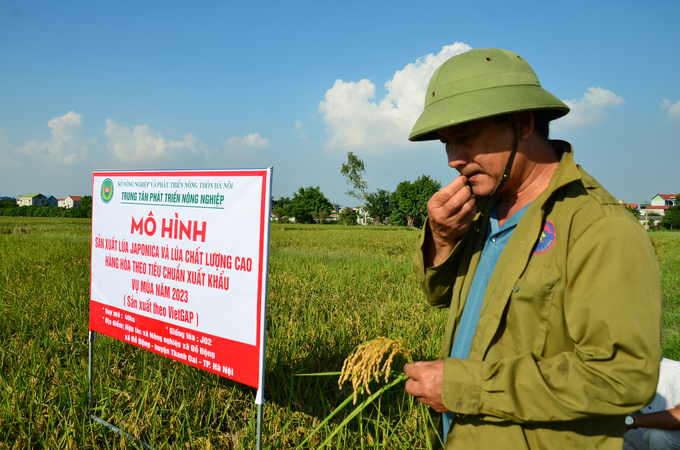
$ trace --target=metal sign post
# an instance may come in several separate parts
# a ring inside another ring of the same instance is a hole
[[[88,408],[87,413],[90,418],[96,422],[108,428],[114,432],[129,439],[147,449],[152,450],[156,450],[154,447],[142,441],[126,432],[95,415],[92,411],[92,400],[93,368],[93,342],[96,338],[96,331],[89,331],[89,337],[88,341],[89,349],[88,376]]]
[[[88,346],[88,395],[87,414],[89,418],[106,427],[115,433],[125,437],[131,440],[137,444],[149,450],[156,450],[153,446],[135,437],[97,416],[92,412],[93,398],[93,343],[96,339],[96,331],[89,331]],[[261,450],[262,446],[262,429],[263,403],[259,403],[257,410],[257,434],[256,438],[257,446],[257,450]]]

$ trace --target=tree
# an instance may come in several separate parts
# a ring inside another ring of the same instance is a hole
[[[407,219],[403,212],[399,210],[398,206],[399,202],[398,194],[397,194],[396,190],[390,194],[390,204],[391,206],[389,220],[392,225],[407,226]]]
[[[81,199],[80,206],[87,209],[92,209],[92,196],[86,195],[87,196],[82,196]]]
[[[405,224],[410,227],[420,227],[427,216],[427,202],[434,193],[441,189],[441,183],[437,182],[426,175],[423,175],[414,182],[404,181],[400,183],[391,197],[393,211],[390,217],[397,224]]]
[[[280,207],[284,208],[293,202],[292,201],[289,197],[281,197],[277,200],[273,200],[273,197],[272,200],[272,207]]]
[[[665,213],[663,218],[660,223],[662,227],[668,229],[672,230],[676,230],[680,229],[680,206],[675,206],[668,209]]]
[[[70,218],[83,218],[92,217],[92,210],[82,206],[79,206],[67,209],[62,209],[62,216]]]
[[[87,196],[82,196],[81,199],[80,207],[83,211],[81,213],[79,217],[83,217],[84,218],[88,217],[91,218],[92,216],[92,196],[86,195]]]
[[[292,215],[290,209],[290,205],[292,202],[289,197],[280,197],[279,200],[272,200],[272,213],[276,218],[276,222],[284,222],[284,218]]]
[[[347,155],[348,160],[346,165],[343,162],[341,169],[341,174],[347,178],[346,183],[352,188],[345,193],[361,201],[361,206],[364,207],[366,202],[366,196],[367,182],[362,178],[366,171],[364,162],[352,152],[348,152]],[[362,208],[364,211],[364,222],[366,218],[366,209]]]
[[[626,209],[637,218],[638,217],[640,216],[640,211],[636,209],[629,206],[625,206]]]
[[[357,225],[358,213],[350,208],[345,206],[339,213],[339,223],[346,225]]]
[[[391,210],[390,196],[391,194],[388,190],[379,189],[374,193],[366,193],[366,200],[365,209],[369,216],[373,218],[375,223],[378,225],[385,221],[390,216]]]
[[[676,205],[679,206],[680,206],[680,193],[678,194],[677,194],[675,198],[676,200]]]
[[[348,195],[363,201],[365,197],[365,193],[367,186],[367,182],[363,180],[363,176],[366,171],[364,162],[351,152],[347,152],[348,159],[347,164],[342,163],[341,174],[347,178],[346,183],[352,188],[345,193]]]
[[[0,202],[0,208],[11,208],[18,207],[16,200],[12,199],[1,199]]]
[[[326,213],[326,217],[332,212],[332,204],[320,190],[320,186],[314,187],[310,187],[306,188],[300,187],[298,191],[294,193],[293,198],[289,206],[290,215],[292,215],[297,223],[314,223],[313,211],[317,213],[317,221],[320,213]]]
[[[320,211],[312,211],[311,215],[316,222],[317,223],[324,223],[324,221],[328,218],[330,214],[328,211],[322,211],[324,210]]]

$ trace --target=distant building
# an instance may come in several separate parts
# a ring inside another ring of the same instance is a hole
[[[646,215],[664,216],[666,210],[671,207],[665,206],[650,206],[641,211],[641,214]]]
[[[81,202],[81,196],[67,196],[66,198],[58,200],[58,206],[67,209],[80,206]]]
[[[359,205],[359,206],[351,208],[353,211],[357,212],[357,223],[360,224],[365,225],[374,220],[372,218],[368,216],[368,214],[363,205]]]
[[[45,206],[49,206],[56,207],[58,206],[58,200],[57,198],[53,196],[49,196],[46,200]]]
[[[677,206],[676,194],[656,194],[650,202],[645,202],[641,203],[639,220],[647,230],[650,226],[658,226],[662,219],[665,213],[665,211],[674,206]]]
[[[20,196],[18,200],[18,206],[43,206],[47,205],[47,198],[43,194],[37,193],[33,193],[21,196]]]
[[[633,203],[624,203],[622,199],[619,199],[618,203],[625,207],[631,208],[637,210],[638,210],[638,205]]]
[[[658,206],[665,206],[669,207],[676,206],[676,194],[658,194],[652,198],[651,203],[651,207]]]
[[[652,198],[650,205],[645,208],[648,214],[657,214],[663,216],[667,210],[671,207],[676,206],[676,194],[658,194]]]
[[[676,206],[676,194],[657,194],[651,201],[652,206],[658,206],[656,205],[667,206]]]

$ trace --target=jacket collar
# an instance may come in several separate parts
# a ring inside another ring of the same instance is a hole
[[[509,300],[513,285],[511,282],[519,278],[526,266],[545,218],[545,208],[551,196],[560,188],[572,182],[581,180],[581,174],[573,159],[573,151],[571,145],[564,141],[550,141],[560,156],[560,162],[548,186],[532,203],[520,221],[498,262],[497,267],[490,280],[486,292],[478,325],[478,329],[494,331],[487,335],[477,336],[473,340],[471,351],[482,359],[488,350],[493,336],[502,319],[505,306]],[[492,197],[483,208],[484,222],[488,222],[488,214],[497,200]],[[484,232],[487,224],[483,223],[480,231]],[[501,267],[506,267],[501,272],[497,269]]]
[[[552,176],[547,188],[533,200],[530,209],[535,209],[537,204],[543,210],[546,203],[553,193],[562,187],[576,180],[580,180],[582,176],[573,158],[573,148],[568,142],[560,140],[551,140],[550,142],[560,158],[559,164]],[[476,228],[476,232],[485,232],[486,226],[490,212],[499,201],[501,197],[499,193],[487,199],[479,205],[480,212]]]
[[[534,201],[540,204],[542,208],[553,193],[562,187],[574,181],[581,179],[581,174],[573,160],[573,148],[568,142],[560,140],[550,140],[551,144],[560,157],[560,162],[550,181],[548,186]]]

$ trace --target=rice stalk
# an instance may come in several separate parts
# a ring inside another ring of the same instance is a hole
[[[384,337],[379,337],[358,346],[354,353],[347,357],[344,362],[338,383],[341,390],[345,381],[351,381],[353,389],[353,405],[356,405],[358,393],[363,391],[364,387],[368,394],[371,394],[369,383],[372,378],[379,382],[380,376],[384,374],[384,382],[387,383],[390,375],[392,361],[396,355],[401,355],[405,357],[409,363],[413,362],[409,352],[405,346],[401,338],[394,340]],[[387,354],[387,358],[381,366],[381,363]]]

